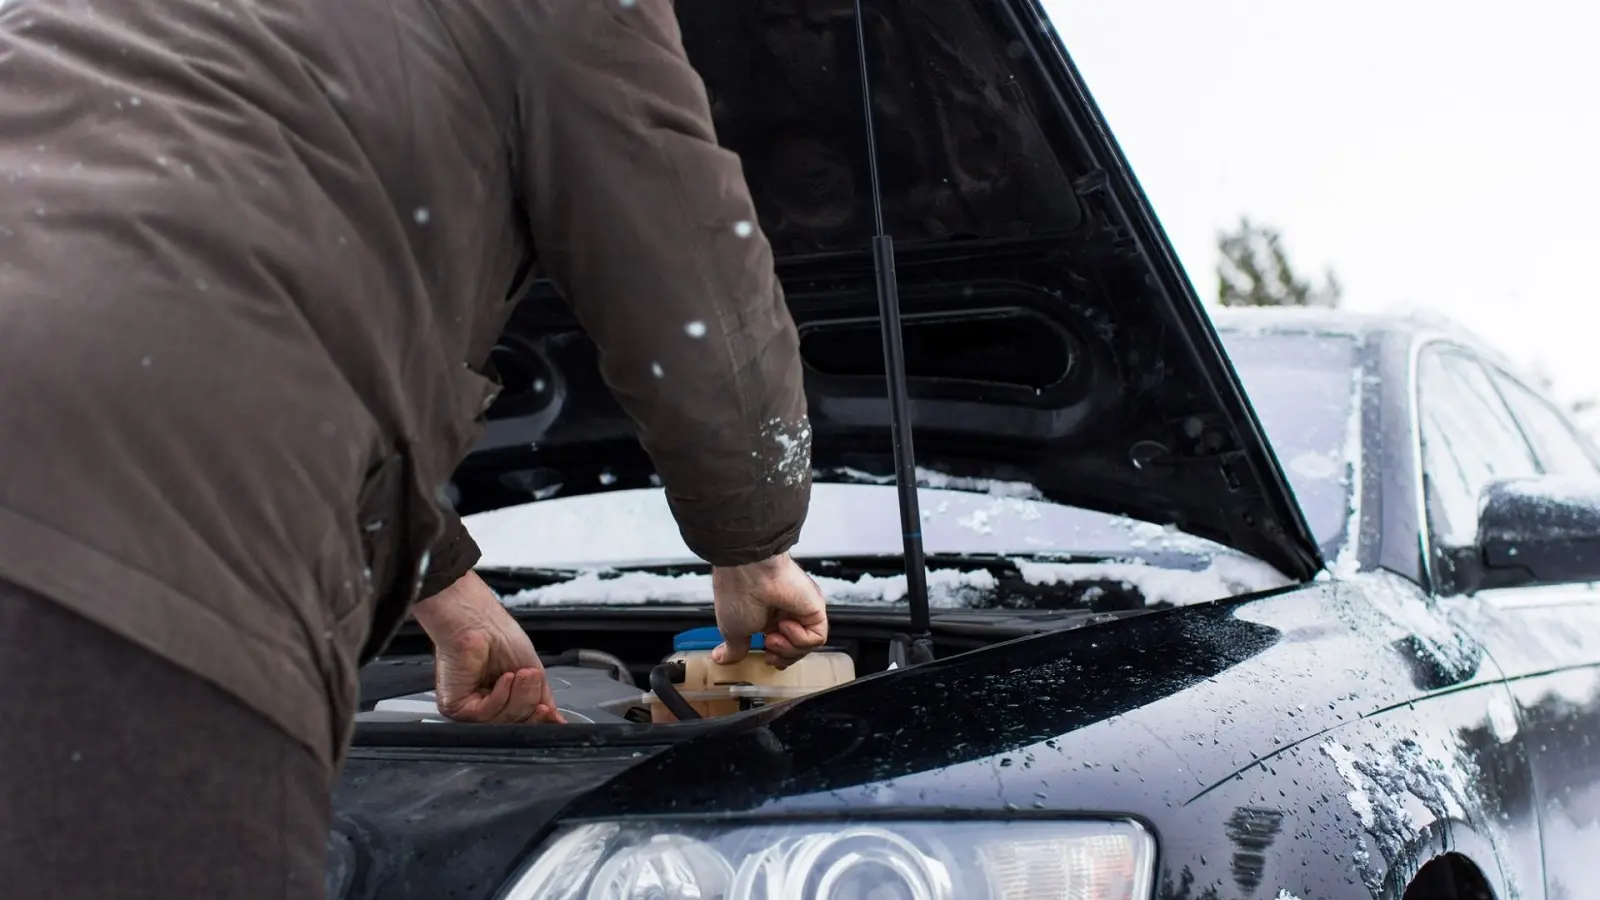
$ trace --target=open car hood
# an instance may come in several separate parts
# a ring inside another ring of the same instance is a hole
[[[1254,555],[1294,578],[1307,579],[1323,566],[1319,552],[1221,346],[1150,206],[1041,7],[1033,0],[866,0],[864,20],[885,228],[894,240],[917,467],[954,476],[1028,482],[1050,500],[1170,525]],[[818,481],[843,471],[893,474],[890,416],[871,244],[875,232],[854,5],[848,0],[677,0],[688,55],[705,78],[721,143],[739,153],[802,341]],[[551,497],[651,485],[655,476],[629,421],[599,378],[595,349],[547,283],[532,283],[492,357],[506,388],[490,409],[487,435],[455,474],[452,493],[463,515]]]

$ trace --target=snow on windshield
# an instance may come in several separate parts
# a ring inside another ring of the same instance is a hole
[[[1113,580],[1136,588],[1150,602],[1195,603],[1288,584],[1272,566],[1173,528],[1051,503],[1029,484],[960,478],[918,468],[924,540],[929,555],[1017,557],[1023,578],[1034,585]],[[589,572],[573,581],[526,591],[506,602],[521,605],[611,604],[709,601],[710,587],[707,576],[601,572],[642,565],[699,563],[681,539],[661,488],[558,497],[465,517],[466,526],[480,546],[484,568],[559,568]],[[1330,559],[1335,558],[1354,515],[1351,486],[1359,464],[1359,376],[1354,338],[1324,334],[1284,335],[1223,331],[1221,336],[1318,542]],[[900,556],[903,548],[893,479],[843,469],[818,472],[808,519],[793,553],[799,559],[825,560],[848,556]],[[971,571],[936,569],[928,575],[933,605],[963,608],[994,588],[994,575],[975,566]],[[904,576],[865,576],[858,580],[818,579],[831,602],[865,604],[904,602]],[[1106,562],[1076,563],[1049,560],[1067,555],[1096,557]],[[1162,554],[1179,554],[1186,562],[1167,564]]]
[[[1289,581],[1270,565],[1176,530],[1028,498],[1037,493],[1026,485],[954,479],[932,472],[918,472],[924,482],[963,488],[929,487],[919,489],[925,545],[929,554],[1046,557],[1017,564],[1024,579],[1033,585],[1093,581],[1121,582],[1138,590],[1152,603],[1190,604],[1283,585]],[[483,552],[480,566],[491,568],[540,567],[589,570],[578,578],[505,598],[509,605],[704,603],[710,599],[710,576],[598,571],[647,564],[699,562],[682,541],[661,489],[637,489],[553,499],[469,516],[463,521]],[[815,483],[809,516],[793,553],[797,558],[819,560],[849,556],[899,556],[902,551],[895,487],[878,483]],[[988,571],[935,568],[928,575],[931,605],[942,608],[967,608],[993,592],[996,578]],[[817,578],[830,603],[856,605],[901,604],[907,591],[904,575],[865,575],[856,580]],[[1165,552],[1182,554],[1191,565],[1170,570],[1133,557]],[[1049,561],[1048,556],[1069,554],[1104,556],[1112,561],[1089,563]],[[881,481],[860,473],[841,472],[833,476]]]
[[[1248,557],[1223,553],[1203,561],[1197,569],[1170,569],[1134,560],[1098,563],[1017,562],[1024,581],[1036,585],[1112,582],[1136,590],[1148,604],[1190,605],[1285,586],[1291,582],[1271,566]],[[712,588],[710,575],[691,574],[667,575],[650,572],[607,572],[589,570],[568,581],[529,589],[501,598],[509,606],[632,605],[710,602]],[[906,603],[907,583],[904,575],[881,576],[867,574],[853,580],[823,576],[813,576],[832,606],[900,606]],[[983,606],[997,588],[997,579],[987,570],[935,569],[927,573],[930,608],[957,609]]]
[[[1218,332],[1316,540],[1329,561],[1338,556],[1354,511],[1351,484],[1360,464],[1360,374],[1357,339],[1350,335],[1322,332],[1293,333],[1237,329]]]
[[[467,516],[464,523],[482,550],[482,566],[580,568],[699,562],[683,542],[661,489],[634,489],[558,498]],[[1006,494],[1016,489],[997,481],[994,494],[937,488],[919,489],[925,547],[929,554],[1023,556],[1073,553],[1118,556],[1141,550],[1168,550],[1209,555],[1230,550],[1169,528]],[[896,494],[893,484],[857,483],[813,485],[810,512],[793,554],[800,558],[826,559],[843,556],[900,555],[903,551]]]

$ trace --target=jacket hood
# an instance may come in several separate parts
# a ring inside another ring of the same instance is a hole
[[[1177,527],[1262,558],[1293,578],[1308,579],[1323,566],[1319,551],[1204,311],[1129,167],[1043,10],[1034,0],[870,0],[863,15],[885,230],[894,240],[917,466],[953,476],[1028,482],[1046,499]],[[817,480],[853,473],[892,475],[889,405],[870,243],[875,231],[854,4],[837,0],[760,0],[750,3],[680,0],[677,7],[687,51],[706,82],[720,142],[739,154],[801,338]],[[489,410],[487,434],[455,474],[452,492],[463,515],[551,497],[652,485],[655,475],[627,419],[600,379],[595,350],[548,284],[531,284],[492,357],[506,388]]]

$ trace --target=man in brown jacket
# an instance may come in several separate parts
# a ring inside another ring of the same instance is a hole
[[[0,0],[0,686],[0,883],[15,897],[320,897],[329,786],[350,735],[358,668],[410,606],[437,646],[441,707],[470,721],[558,721],[531,642],[471,571],[477,550],[437,493],[475,439],[495,385],[482,371],[525,261],[553,280],[601,350],[603,373],[657,467],[687,544],[712,564],[724,659],[741,657],[754,630],[779,661],[800,657],[827,637],[822,596],[788,558],[809,502],[808,467],[791,450],[808,435],[796,336],[736,156],[717,146],[703,85],[686,60],[670,0]]]

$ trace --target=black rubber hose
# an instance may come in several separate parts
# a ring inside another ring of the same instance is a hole
[[[684,676],[683,664],[670,662],[658,665],[652,669],[648,679],[650,688],[667,709],[680,721],[696,720],[702,717],[682,696],[675,687],[672,676],[675,671],[680,681]]]

